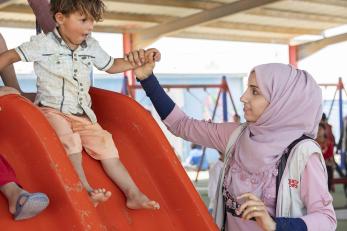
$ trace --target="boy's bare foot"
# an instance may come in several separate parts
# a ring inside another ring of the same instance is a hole
[[[160,209],[160,205],[156,201],[152,201],[148,199],[148,197],[141,192],[136,192],[138,193],[133,193],[128,196],[126,204],[128,208],[133,209],[151,209],[155,210]]]
[[[94,190],[89,192],[90,197],[92,200],[94,206],[96,207],[99,203],[104,202],[108,200],[112,194],[110,191],[106,191],[106,189],[102,188],[98,188],[100,189],[94,189]]]

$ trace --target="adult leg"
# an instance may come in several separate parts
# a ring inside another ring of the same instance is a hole
[[[5,196],[8,201],[9,209],[10,213],[15,215],[14,218],[17,219],[26,219],[35,216],[41,212],[47,207],[49,203],[49,199],[45,194],[41,193],[30,194],[26,191],[20,187],[17,180],[13,169],[4,158],[0,154],[0,189],[1,193]]]
[[[5,196],[8,201],[9,206],[9,210],[11,214],[14,214],[16,210],[16,204],[19,197],[22,193],[27,192],[21,188],[14,182],[10,182],[6,184],[1,186],[0,185],[0,190],[4,196]],[[22,197],[22,201],[18,202],[21,204],[22,204],[26,201]]]
[[[15,175],[15,173],[13,169],[5,159],[0,155],[0,190],[7,199],[9,204],[9,211],[13,214],[15,211],[15,207],[17,199],[20,194],[22,190],[18,185],[18,181]]]

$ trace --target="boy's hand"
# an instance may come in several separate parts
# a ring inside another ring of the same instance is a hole
[[[130,53],[124,55],[124,60],[129,62],[132,66],[134,68],[141,66],[145,63],[145,50],[143,49],[138,49],[140,50],[135,50],[130,52]]]
[[[155,66],[155,62],[160,60],[161,56],[160,52],[156,49],[155,48],[151,48],[147,50],[146,51],[142,49],[135,51],[130,52],[129,54],[125,55],[125,61],[129,61],[132,66],[134,67],[134,71],[137,78],[141,80],[145,79],[151,75]]]
[[[160,61],[161,57],[161,56],[160,52],[156,49],[155,48],[151,48],[147,50],[142,49],[136,50],[135,50],[127,54],[125,54],[124,60],[129,62],[134,68],[141,66],[150,61],[154,58],[155,63],[156,62]]]
[[[159,62],[161,58],[161,53],[155,48],[152,48],[145,50],[145,59],[146,57],[145,62],[146,62],[152,59],[156,62]]]

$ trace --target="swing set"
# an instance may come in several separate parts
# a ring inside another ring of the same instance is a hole
[[[191,89],[203,89],[207,92],[207,89],[219,89],[216,100],[214,106],[211,121],[215,121],[217,111],[220,100],[222,100],[223,123],[228,121],[228,96],[229,98],[235,115],[238,115],[236,107],[229,87],[225,76],[223,76],[220,84],[166,84],[160,85],[165,89],[187,89],[190,95],[200,102],[202,101],[199,98],[189,91]],[[206,155],[206,147],[204,147],[200,161],[197,171],[195,179],[196,183],[198,180],[199,172],[201,171],[204,159]],[[138,89],[142,89],[142,86],[138,85],[133,86],[128,86],[128,90]],[[122,86],[126,86],[125,84]]]
[[[339,154],[341,158],[341,166],[336,163],[335,164],[336,170],[339,174],[339,178],[336,178],[332,180],[332,184],[344,184],[344,186],[346,197],[347,195],[347,177],[345,173],[344,173],[342,169],[344,168],[346,173],[347,173],[346,159],[346,154],[342,144],[343,142],[347,142],[343,139],[346,139],[346,133],[344,124],[343,109],[343,92],[347,98],[347,92],[345,88],[341,77],[340,77],[337,84],[318,84],[321,86],[325,88],[330,87],[334,87],[336,88],[334,94],[332,102],[331,102],[327,118],[328,121],[331,116],[332,110],[335,103],[337,96],[337,92],[338,94],[338,98],[339,120],[339,125],[340,131],[339,140],[337,144],[336,145],[336,154]]]

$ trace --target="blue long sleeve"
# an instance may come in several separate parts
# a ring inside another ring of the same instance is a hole
[[[299,218],[291,218],[277,217],[279,218],[275,218],[276,226],[276,231],[294,231],[292,230],[299,231],[307,231],[307,227],[303,219]]]
[[[174,108],[175,104],[172,99],[168,96],[164,90],[160,85],[154,74],[153,74],[144,80],[141,80],[140,82],[147,95],[150,99],[161,119],[164,120],[171,112]]]

